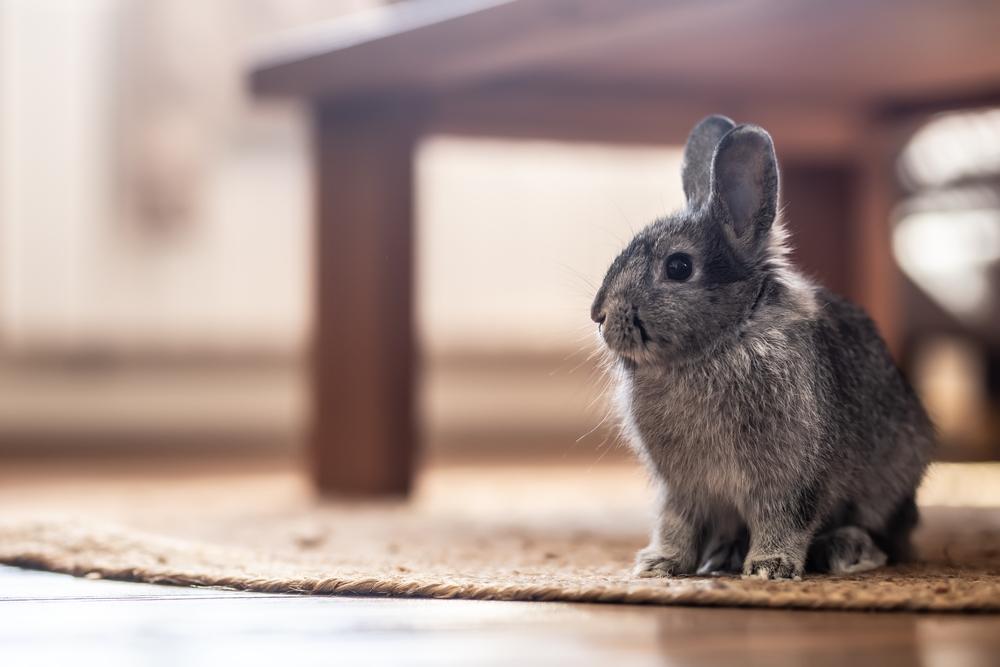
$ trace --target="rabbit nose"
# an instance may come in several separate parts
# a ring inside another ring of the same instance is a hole
[[[596,323],[600,325],[604,324],[607,317],[605,312],[601,311],[602,312],[598,312],[592,313],[592,320]]]

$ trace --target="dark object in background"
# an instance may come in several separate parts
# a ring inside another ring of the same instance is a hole
[[[907,279],[905,286],[905,352],[915,378],[940,429],[943,443],[941,456],[954,459],[1000,459],[1000,389],[996,370],[1000,365],[1000,108],[938,115],[917,129],[901,153],[898,172],[905,196],[894,213],[894,251]]]

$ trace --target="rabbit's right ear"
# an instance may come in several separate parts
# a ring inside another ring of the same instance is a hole
[[[729,118],[719,115],[712,115],[705,118],[695,126],[688,137],[683,156],[682,177],[683,188],[689,207],[693,209],[701,206],[707,201],[711,188],[711,172],[713,156],[721,139],[736,126]]]
[[[732,240],[747,250],[759,249],[777,215],[778,190],[779,186],[778,168],[773,143],[769,134],[760,127],[752,125],[741,125],[727,134],[718,145],[711,167],[711,205],[720,220],[730,231]]]

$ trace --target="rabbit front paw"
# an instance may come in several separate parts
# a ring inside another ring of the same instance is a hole
[[[751,578],[787,580],[801,580],[803,572],[803,567],[802,563],[784,555],[774,556],[749,556],[745,564],[743,574],[744,578]]]
[[[637,553],[633,576],[647,578],[668,577],[681,574],[691,574],[692,568],[683,558],[666,553],[660,547],[648,546]]]

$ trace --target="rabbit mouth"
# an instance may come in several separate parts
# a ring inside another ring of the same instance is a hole
[[[652,355],[651,347],[654,341],[648,330],[647,326],[642,320],[637,312],[631,312],[609,320],[600,326],[601,335],[607,348],[629,364],[638,364]]]
[[[652,340],[647,331],[645,326],[640,318],[639,319],[638,313],[634,313],[632,319],[633,328],[639,333],[641,345],[644,347]]]

